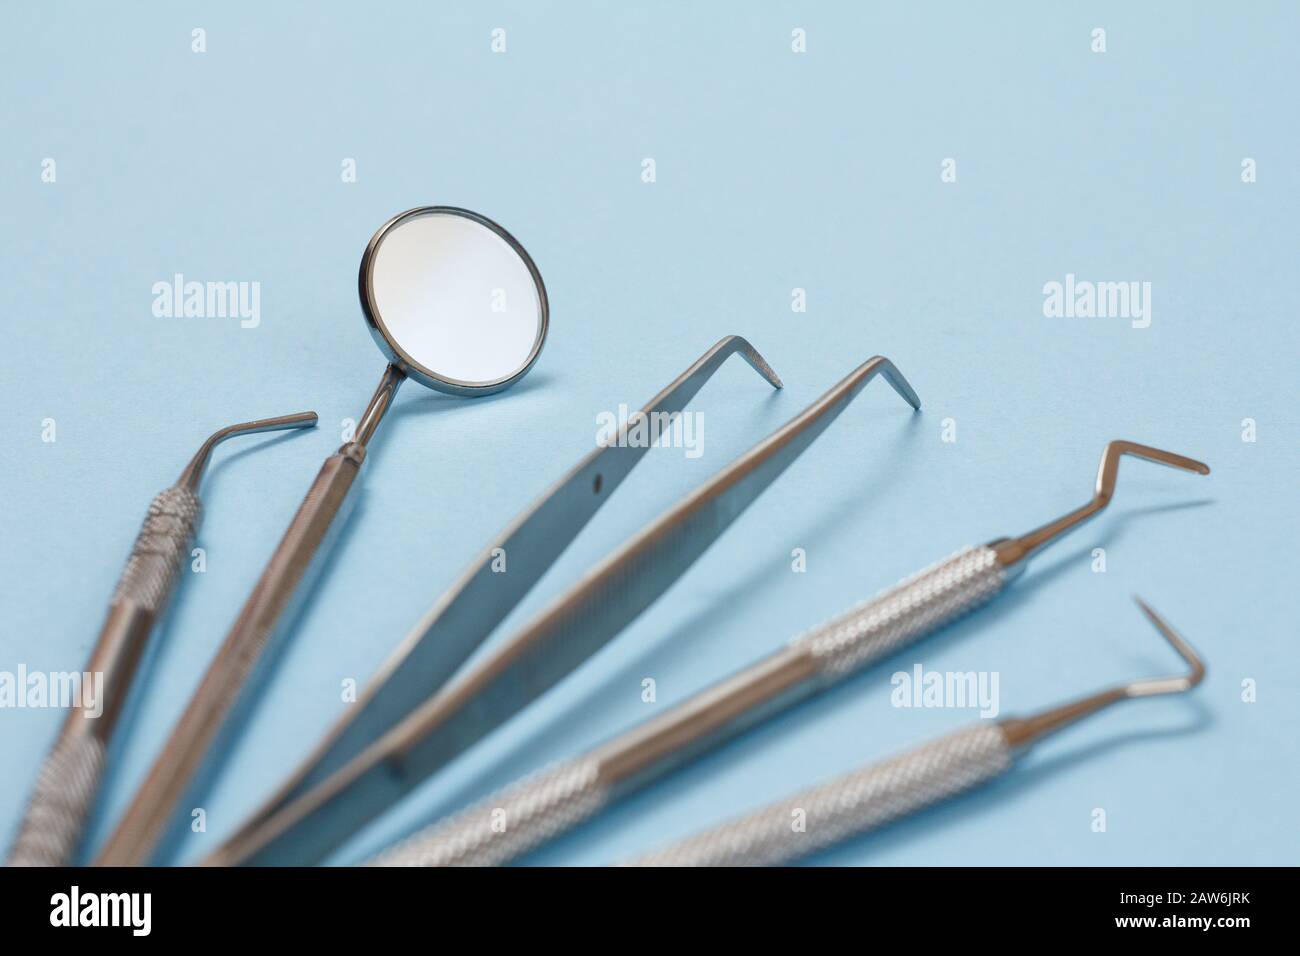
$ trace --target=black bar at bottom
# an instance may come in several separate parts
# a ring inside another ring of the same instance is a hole
[[[1294,869],[1115,868],[904,868],[745,870],[516,869],[436,871],[339,869],[68,869],[0,871],[0,924],[8,945],[29,939],[74,941],[151,939],[204,944],[287,941],[337,946],[351,941],[444,947],[497,945],[511,937],[550,947],[584,939],[602,952],[655,939],[666,945],[696,944],[717,935],[734,945],[750,933],[770,945],[772,932],[809,933],[809,941],[830,932],[869,944],[920,931],[926,947],[941,940],[1123,939],[1184,941],[1190,933],[1228,944],[1255,930],[1283,931],[1292,916],[1282,912],[1296,883]]]

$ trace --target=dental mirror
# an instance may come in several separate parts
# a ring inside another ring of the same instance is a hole
[[[148,863],[161,842],[211,745],[239,699],[258,660],[274,655],[273,642],[306,591],[353,497],[351,493],[370,441],[402,382],[408,377],[438,391],[471,398],[505,390],[526,375],[540,354],[548,329],[548,303],[542,279],[526,250],[497,223],[466,209],[439,206],[415,208],[393,218],[376,232],[362,256],[359,277],[361,307],[370,331],[389,363],[351,439],[327,459],[165,747],[99,859],[123,865]]]
[[[547,302],[542,280],[526,251],[502,227],[468,210],[445,207],[427,207],[404,212],[377,231],[363,256],[359,279],[362,308],[374,338],[388,358],[408,376],[429,387],[459,395],[482,395],[505,389],[527,373],[539,354],[547,331]]]

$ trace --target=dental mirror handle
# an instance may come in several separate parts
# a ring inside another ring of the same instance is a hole
[[[323,561],[351,509],[353,488],[366,454],[366,446],[405,375],[390,364],[357,427],[354,439],[327,458],[298,510],[139,790],[96,860],[96,865],[125,866],[148,864],[170,827],[177,807],[195,781],[207,755],[242,696],[259,661],[274,647]]]
[[[97,865],[143,865],[149,863],[170,825],[178,805],[190,788],[206,756],[242,694],[256,666],[294,612],[350,511],[353,489],[366,453],[365,442],[371,437],[404,376],[390,364],[358,427],[356,436],[325,461],[285,533],[139,790],[96,861]]]
[[[102,676],[102,685],[95,689],[97,714],[86,710],[86,691],[70,712],[56,742],[43,763],[8,863],[14,866],[67,866],[75,853],[102,776],[106,749],[152,630],[166,608],[201,521],[202,507],[197,491],[213,447],[230,436],[315,425],[318,416],[309,412],[229,426],[213,434],[189,463],[177,483],[154,496],[117,585],[86,672]]]

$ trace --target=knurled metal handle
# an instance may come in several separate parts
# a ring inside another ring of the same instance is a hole
[[[65,866],[71,864],[86,819],[97,792],[104,763],[104,747],[97,738],[87,733],[61,738],[43,763],[24,818],[8,860],[9,866]]]
[[[42,766],[9,860],[11,865],[67,865],[71,863],[96,794],[104,762],[104,746],[98,733],[70,732],[65,728]],[[152,500],[111,600],[112,605],[132,608],[133,617],[117,618],[111,611],[96,647],[102,650],[120,638],[147,637],[149,627],[165,607],[191,545],[201,514],[201,504],[194,493],[180,484],[161,491]]]
[[[178,807],[207,758],[208,751],[241,701],[247,702],[246,689],[272,644],[278,647],[293,609],[306,593],[353,501],[352,493],[365,450],[351,442],[324,463],[279,544],[139,789],[101,850],[95,865],[113,866],[146,865],[174,820]]]
[[[823,677],[835,680],[912,642],[991,599],[1004,585],[1004,571],[994,551],[987,546],[966,548],[908,578],[827,623],[795,639],[793,645],[807,650],[814,658]]]
[[[191,544],[201,513],[201,504],[195,494],[185,487],[177,485],[164,490],[154,497],[113,596],[113,604],[128,600],[156,614],[164,607]]]
[[[599,781],[599,763],[586,757],[549,766],[503,789],[463,811],[418,832],[369,860],[367,865],[435,867],[450,866],[495,866],[509,861],[563,833],[597,811],[609,795],[606,787]]]
[[[968,727],[889,760],[850,773],[767,806],[752,813],[630,861],[632,866],[762,866],[788,863],[885,824],[981,784],[1006,771],[1012,764],[1011,750],[1000,727],[992,722]]]
[[[541,772],[438,824],[422,830],[374,859],[376,865],[493,865],[504,863],[577,824],[601,806],[609,794],[607,785],[599,783],[599,761],[588,756]],[[921,637],[991,598],[1001,589],[1005,576],[994,552],[986,547],[967,548],[907,579],[831,621],[795,639],[792,645],[812,655],[822,679],[829,683]],[[498,829],[493,829],[493,811],[504,811],[505,830],[498,812]]]

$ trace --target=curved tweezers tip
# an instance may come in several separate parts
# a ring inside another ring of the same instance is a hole
[[[718,341],[711,351],[717,352],[726,349],[729,353],[737,353],[768,382],[775,388],[783,388],[783,382],[771,366],[745,337],[738,335],[728,335]]]
[[[891,360],[883,356],[878,355],[869,361],[867,365],[873,365],[901,397],[915,410],[919,410],[921,406],[921,401],[911,384]]]

